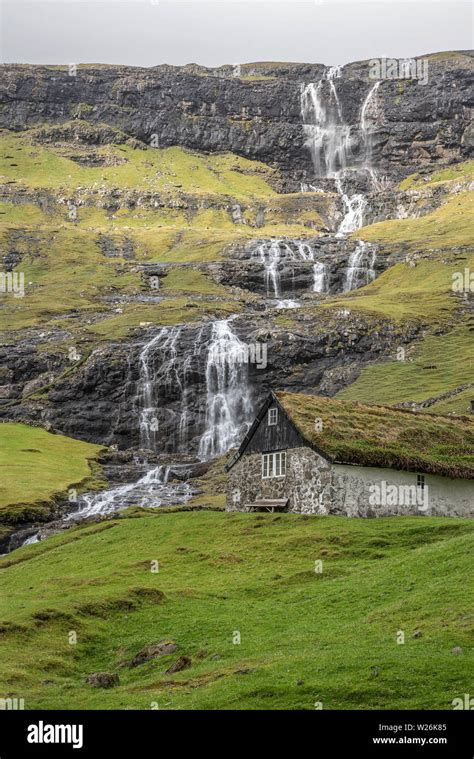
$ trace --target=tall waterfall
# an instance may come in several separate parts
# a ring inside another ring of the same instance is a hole
[[[181,332],[181,327],[164,328],[145,345],[139,356],[140,377],[138,385],[138,395],[141,407],[139,416],[140,444],[143,448],[154,450],[156,446],[156,433],[158,429],[158,413],[157,400],[155,396],[154,371],[155,354],[159,353],[160,369],[166,376],[168,386],[174,384],[182,392],[182,384],[179,369],[177,346]]]
[[[319,82],[303,85],[301,91],[301,111],[304,131],[306,138],[305,145],[310,151],[316,176],[335,179],[336,187],[343,203],[345,214],[336,233],[340,236],[348,234],[360,228],[363,224],[367,200],[363,193],[348,194],[343,187],[343,180],[351,165],[352,154],[351,147],[351,127],[345,123],[341,105],[337,92],[335,80],[341,76],[341,66],[333,66],[325,71],[324,77]],[[364,150],[361,170],[367,173],[375,190],[383,187],[375,169],[371,166],[372,152],[372,137],[373,127],[380,115],[378,107],[377,94],[380,84],[379,80],[370,89],[362,105],[358,127]],[[313,185],[302,185],[313,190]]]
[[[259,246],[256,251],[264,268],[264,272],[266,292],[268,296],[272,295],[277,299],[280,295],[280,273],[278,268],[281,258],[280,240],[275,240],[269,243],[264,243]]]
[[[358,241],[356,249],[351,254],[349,260],[344,287],[344,291],[350,291],[368,284],[375,279],[376,275],[374,267],[376,259],[376,249],[371,245],[363,241]]]
[[[249,425],[252,412],[252,402],[248,379],[248,347],[235,335],[230,326],[234,316],[228,319],[213,322],[212,327],[211,340],[208,351],[206,371],[207,400],[206,407],[206,428],[201,438],[198,452],[199,458],[205,460],[222,454],[241,441],[242,437]]]
[[[206,428],[199,442],[199,459],[207,459],[222,454],[238,443],[249,426],[253,410],[248,382],[248,348],[231,330],[232,318],[212,323],[206,363]],[[195,348],[183,355],[178,352],[182,327],[162,328],[143,348],[139,356],[140,377],[137,388],[137,398],[140,405],[140,444],[142,448],[156,450],[159,414],[164,411],[160,402],[160,389],[171,389],[181,400],[180,420],[177,426],[177,443],[186,431],[187,411],[187,394],[194,390],[187,387],[186,379],[187,371],[194,369],[204,345],[203,338],[209,327],[205,324],[196,337]],[[96,493],[87,493],[79,497],[79,508],[66,518],[72,520],[119,511],[131,505],[146,507],[183,503],[192,498],[193,490],[187,481],[170,482],[171,473],[190,466],[186,464],[172,464],[168,466],[154,466],[136,481]]]
[[[317,83],[310,83],[302,87],[301,98],[301,108],[303,123],[303,127],[306,137],[305,145],[310,149],[316,176],[323,177],[333,177],[339,172],[345,169],[350,155],[350,127],[344,123],[341,106],[333,78],[322,79]]]
[[[373,143],[372,139],[373,129],[380,117],[380,112],[377,97],[378,90],[380,86],[381,82],[377,81],[369,91],[362,106],[360,118],[360,130],[363,138],[365,154],[364,157],[364,165],[368,172],[372,182],[373,189],[377,190],[379,181],[376,170],[371,167]]]

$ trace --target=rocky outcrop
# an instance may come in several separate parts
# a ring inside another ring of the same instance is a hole
[[[2,417],[17,420],[30,420],[47,425],[73,437],[93,442],[116,444],[122,449],[140,446],[139,423],[142,402],[139,396],[140,368],[139,356],[144,346],[159,330],[155,328],[130,341],[108,345],[94,350],[87,360],[63,375],[64,366],[55,356],[36,351],[31,344],[11,346],[5,356],[8,374],[3,379],[13,389],[9,406],[0,407]],[[387,320],[371,320],[344,309],[320,314],[302,309],[291,312],[291,328],[274,320],[279,311],[249,312],[232,321],[234,332],[245,345],[262,344],[264,361],[249,361],[248,376],[254,407],[258,407],[270,389],[319,392],[332,395],[356,378],[365,364],[392,354],[396,346],[412,341],[419,333],[420,327],[415,325],[397,326]],[[206,422],[207,384],[206,372],[212,325],[211,321],[201,324],[185,324],[171,328],[151,354],[157,420],[156,443],[160,453],[196,455]],[[27,396],[25,388],[32,377],[41,378],[47,373],[48,386],[40,394]],[[52,382],[48,372],[55,376]]]
[[[2,65],[2,83],[0,87],[0,127],[19,130],[44,124],[61,124],[78,118],[92,124],[87,138],[101,143],[108,137],[97,128],[103,124],[145,144],[163,147],[177,145],[201,151],[229,151],[279,167],[288,182],[288,190],[311,178],[301,119],[300,85],[322,78],[324,68],[320,65],[294,64],[288,65],[266,64],[263,78],[250,79],[234,68],[211,69],[161,66],[148,69],[113,66],[102,67],[82,66],[70,72],[55,67]],[[377,94],[379,113],[373,139],[373,160],[383,173],[398,178],[415,171],[458,160],[472,151],[472,134],[470,130],[470,108],[472,104],[472,59],[468,53],[428,57],[428,81],[424,85],[414,80],[383,80]],[[345,122],[351,126],[354,156],[363,151],[356,127],[359,123],[362,105],[374,80],[370,78],[370,62],[346,65],[338,82],[338,93],[343,109]],[[115,131],[110,140],[117,140]]]

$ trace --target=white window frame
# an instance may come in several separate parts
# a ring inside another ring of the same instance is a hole
[[[268,410],[268,426],[276,426],[278,422],[278,409],[277,407],[273,407]]]
[[[262,479],[279,478],[286,477],[286,451],[280,451],[272,453],[262,453]]]
[[[426,479],[424,474],[417,474],[417,489],[424,490],[426,486]]]

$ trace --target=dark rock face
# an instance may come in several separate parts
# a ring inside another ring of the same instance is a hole
[[[190,667],[191,667],[192,663],[191,659],[186,656],[180,656],[178,660],[171,665],[165,672],[165,674],[173,674],[181,671]]]
[[[312,180],[301,120],[301,85],[322,78],[324,70],[320,65],[297,64],[267,67],[264,79],[249,81],[234,75],[231,66],[216,70],[193,67],[176,68],[164,66],[147,69],[120,67],[79,67],[74,77],[64,70],[7,64],[2,67],[0,127],[22,129],[45,123],[62,123],[78,118],[92,124],[86,139],[102,142],[113,137],[93,130],[99,125],[107,125],[145,143],[162,147],[177,145],[203,151],[229,151],[278,166],[291,184]],[[383,80],[378,93],[380,114],[373,141],[373,160],[382,171],[393,177],[400,177],[415,170],[458,160],[472,150],[469,109],[472,104],[472,58],[467,54],[456,53],[451,56],[429,58],[428,81],[424,86],[415,80]],[[353,131],[353,151],[356,156],[360,149],[356,132],[362,105],[374,80],[369,78],[369,61],[345,66],[337,85],[345,121]]]
[[[358,249],[358,242],[347,238],[336,238],[333,234],[324,236],[297,240],[293,238],[285,238],[277,241],[273,240],[258,239],[232,246],[224,252],[225,262],[207,265],[206,272],[221,284],[235,286],[275,298],[275,279],[277,279],[280,298],[297,298],[306,293],[332,294],[345,291],[347,272],[351,257]],[[366,246],[374,253],[373,271],[375,276],[403,258],[402,253],[380,254],[381,246]],[[261,249],[268,250],[272,243],[277,245],[279,258],[275,265],[273,280],[269,276],[261,259]],[[324,268],[319,281],[315,284],[316,273],[314,269],[316,264],[322,264]],[[320,290],[314,289],[317,284]]]
[[[396,346],[415,339],[420,328],[415,326],[397,327],[387,320],[374,324],[362,317],[344,310],[323,316],[292,311],[292,328],[276,325],[274,319],[280,312],[270,309],[264,312],[250,312],[237,318],[232,324],[234,332],[245,345],[264,344],[265,361],[248,363],[248,377],[254,409],[263,401],[270,388],[304,392],[308,390],[332,395],[356,378],[365,364],[393,353]],[[132,342],[111,345],[97,350],[74,372],[55,382],[49,391],[39,398],[26,398],[2,409],[2,416],[10,419],[37,421],[78,439],[107,444],[116,444],[121,448],[140,447],[139,423],[142,400],[140,396],[140,353],[146,343],[157,333],[155,329]],[[207,388],[206,369],[213,323],[202,324],[189,324],[169,329],[150,357],[157,421],[156,444],[160,453],[196,455],[206,423]],[[20,346],[12,346],[8,353],[9,369],[8,381],[15,379],[15,398],[22,395],[24,379],[46,371],[49,366],[47,357]],[[164,345],[172,330],[176,355]]]

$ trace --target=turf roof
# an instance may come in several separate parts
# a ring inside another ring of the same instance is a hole
[[[465,416],[455,418],[400,410],[389,406],[369,405],[319,396],[281,392],[277,392],[275,397],[305,439],[336,462],[423,472],[458,478],[474,478],[474,421]],[[316,420],[322,420],[322,430],[318,431],[321,426]]]

